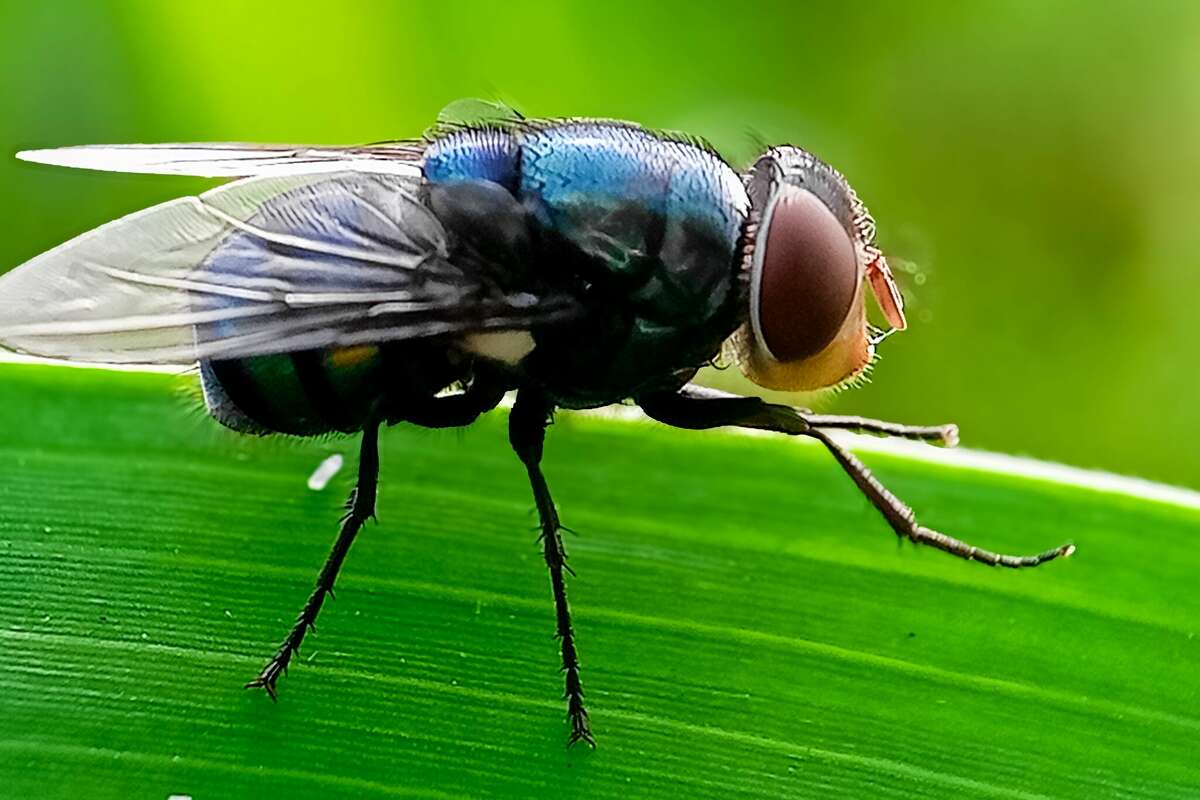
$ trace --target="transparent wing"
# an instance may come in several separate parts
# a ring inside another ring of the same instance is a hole
[[[165,144],[89,145],[21,151],[16,156],[25,161],[66,167],[115,172],[182,175],[216,178],[275,176],[353,171],[419,177],[426,142],[415,140],[386,142],[354,146],[325,146],[236,143],[187,143]],[[452,101],[438,114],[437,123],[426,133],[429,138],[454,130],[480,124],[498,125],[518,123],[524,119],[517,111],[502,103],[470,98]]]
[[[256,176],[276,176],[353,171],[408,176],[420,175],[420,161],[424,148],[421,142],[387,142],[378,144],[344,147],[231,143],[88,145],[17,152],[17,157],[25,161],[84,169],[133,173],[167,174],[222,178]]]
[[[46,357],[117,363],[179,363],[482,330],[521,328],[574,315],[574,301],[569,297],[499,288],[482,277],[483,270],[452,262],[442,225],[417,196],[419,181],[395,176],[345,173],[243,180],[135,213],[82,235],[0,277],[0,347]]]

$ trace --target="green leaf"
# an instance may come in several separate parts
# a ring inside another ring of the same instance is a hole
[[[160,798],[466,796],[560,797],[1195,797],[1200,786],[1200,645],[1197,641],[1200,511],[1126,496],[879,455],[865,457],[927,523],[990,548],[1023,553],[1075,539],[1077,557],[1023,573],[994,570],[898,543],[825,453],[798,441],[666,430],[650,425],[561,414],[548,443],[546,470],[566,524],[582,533],[566,540],[578,576],[569,582],[598,750],[568,749],[550,595],[523,472],[508,450],[500,412],[463,433],[394,428],[384,435],[379,524],[369,526],[347,561],[337,594],[281,689],[280,703],[241,688],[269,656],[302,603],[331,542],[352,467],[319,493],[305,487],[308,476],[325,455],[357,451],[353,439],[305,442],[237,437],[197,414],[184,377],[8,365],[0,371],[0,795],[10,797]]]

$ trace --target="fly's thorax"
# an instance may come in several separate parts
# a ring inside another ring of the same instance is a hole
[[[554,259],[554,267],[572,272],[588,314],[578,323],[536,333],[537,346],[525,366],[560,404],[577,408],[616,402],[697,367],[713,358],[734,326],[740,241],[748,207],[746,192],[736,174],[712,151],[625,124],[574,121],[536,129],[523,138],[521,192],[549,240],[560,242],[573,257]]]
[[[535,336],[537,346],[521,364],[522,376],[543,388],[558,406],[579,409],[610,405],[649,391],[670,391],[682,385],[703,366],[717,357],[722,343],[733,327],[710,320],[707,325],[689,330],[672,327],[653,328],[636,324],[632,327],[623,319],[610,326],[595,318],[575,326],[540,332]]]
[[[694,143],[680,141],[625,123],[578,121],[539,126],[522,135],[520,196],[529,202],[543,224],[570,238],[587,251],[610,255],[625,253],[656,254],[665,240],[680,234],[682,228],[702,228],[713,237],[731,245],[738,236],[750,204],[746,192],[736,173],[715,153]]]
[[[487,129],[454,131],[436,139],[425,153],[425,179],[436,188],[480,180],[507,188],[533,219],[533,266],[529,278],[575,295],[583,312],[579,319],[532,328],[533,347],[511,335],[487,333],[461,339],[460,350],[518,369],[547,389],[560,404],[570,406],[602,405],[629,397],[638,390],[695,369],[715,356],[736,325],[744,287],[739,284],[742,236],[750,203],[738,174],[709,148],[624,123],[597,121],[563,121],[550,123],[524,123]]]

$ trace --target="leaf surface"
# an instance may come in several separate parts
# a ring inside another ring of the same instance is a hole
[[[355,442],[239,438],[201,416],[188,378],[5,364],[0,375],[0,797],[215,797],[981,797],[1195,797],[1200,790],[1200,645],[1194,637],[1200,613],[1200,511],[1120,495],[873,454],[864,457],[926,523],[991,548],[1026,553],[1074,538],[1077,557],[1028,572],[997,571],[898,543],[823,451],[793,440],[663,430],[650,424],[560,415],[547,446],[546,471],[566,524],[581,533],[565,542],[578,575],[569,584],[598,750],[567,749],[551,600],[522,469],[507,448],[502,411],[462,433],[396,428],[384,434],[379,519],[358,541],[314,635],[282,684],[279,704],[241,688],[270,654],[312,587],[353,475]],[[305,487],[312,469],[334,451],[346,454],[348,466],[320,493]]]

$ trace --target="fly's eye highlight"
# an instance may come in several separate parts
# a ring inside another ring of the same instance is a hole
[[[780,362],[794,362],[819,354],[835,339],[850,313],[861,277],[855,247],[847,231],[823,202],[811,192],[785,183],[778,190],[765,211],[752,266],[751,301],[751,320],[757,339],[773,359]]]

